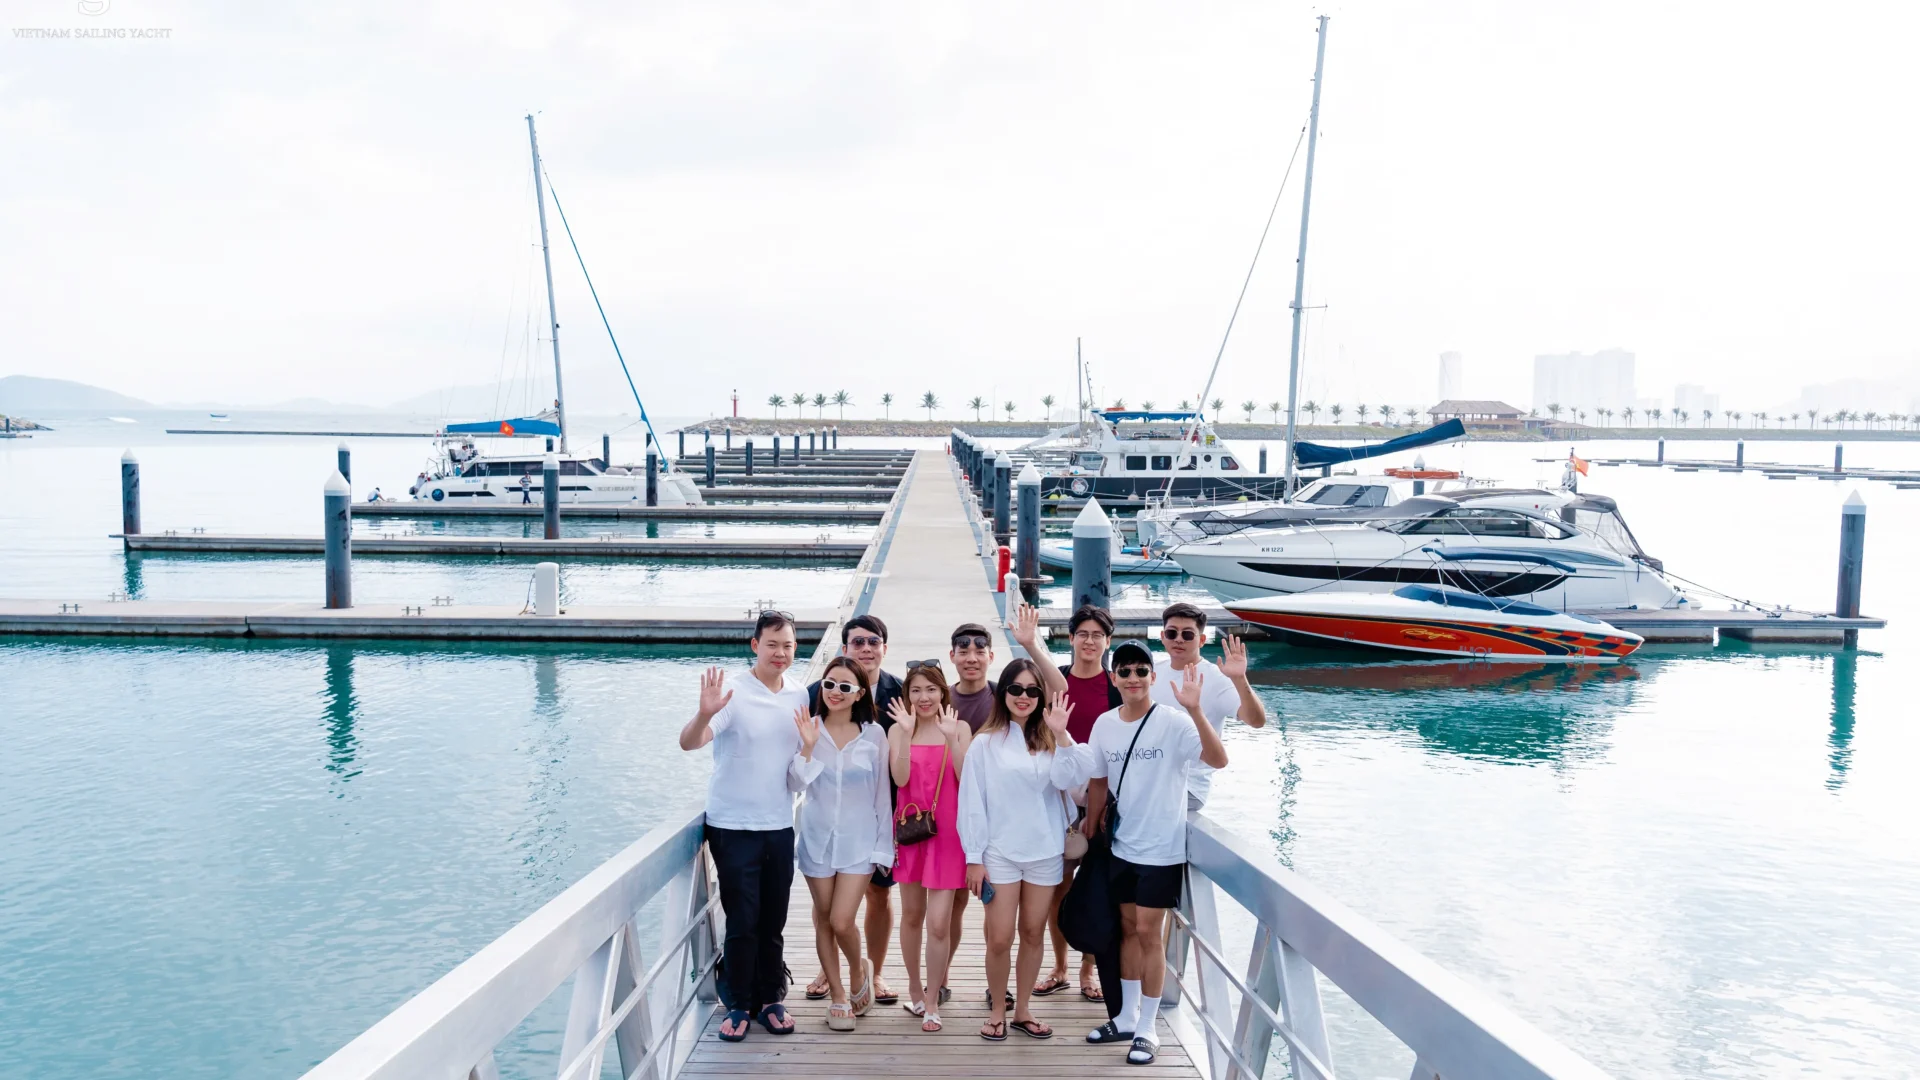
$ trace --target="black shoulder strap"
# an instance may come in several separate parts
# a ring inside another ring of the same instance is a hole
[[[1113,802],[1117,806],[1121,787],[1132,758],[1133,751],[1144,729],[1145,723],[1158,706],[1150,705],[1149,711],[1137,722],[1135,735],[1129,745],[1127,753],[1124,759],[1120,776],[1114,786],[1112,797]]]

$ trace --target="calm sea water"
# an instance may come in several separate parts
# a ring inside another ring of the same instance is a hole
[[[1920,738],[1901,664],[1915,654],[1920,585],[1895,562],[1920,524],[1920,493],[1860,484],[1869,505],[1866,607],[1895,621],[1855,653],[1797,647],[1650,648],[1618,667],[1579,671],[1372,663],[1279,646],[1255,646],[1256,682],[1276,722],[1264,732],[1233,728],[1211,812],[1388,929],[1619,1076],[1896,1076],[1920,1073],[1920,933],[1910,915],[1920,890]],[[295,1076],[702,790],[707,763],[672,746],[701,665],[734,659],[708,650],[245,643],[104,644],[0,639],[0,929],[0,1076]],[[1617,497],[1644,545],[1678,572],[1738,597],[1830,607],[1842,485],[1596,468],[1587,488]],[[125,586],[130,573],[114,541],[116,442],[0,446],[0,593],[91,598]],[[315,531],[327,444],[143,448],[149,520],[245,531]],[[147,594],[298,599],[318,581],[308,560],[141,560]],[[742,569],[664,565],[570,578],[570,586],[612,603],[654,580],[707,604],[757,598]],[[1405,1076],[1405,1053],[1330,991],[1337,1064],[1346,1076]],[[1427,456],[1516,483],[1556,477],[1560,447],[1476,444]],[[426,590],[453,574],[461,588],[522,589],[524,571],[401,565],[392,590]],[[505,1064],[522,1076],[556,1043],[564,995],[525,1025]],[[1847,457],[1860,463],[1920,464],[1913,447],[1854,444]],[[1749,459],[1829,461],[1830,446],[1748,446]],[[831,603],[845,571],[812,571]],[[791,595],[800,572],[781,567],[767,582]]]

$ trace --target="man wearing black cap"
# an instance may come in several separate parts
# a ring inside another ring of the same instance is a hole
[[[1131,1040],[1127,1062],[1144,1065],[1155,1060],[1159,1043],[1156,1027],[1165,975],[1163,929],[1169,909],[1177,906],[1185,875],[1187,770],[1195,761],[1216,769],[1227,765],[1227,750],[1200,707],[1206,673],[1189,666],[1173,690],[1182,713],[1161,707],[1152,700],[1155,671],[1152,654],[1139,643],[1125,642],[1112,652],[1111,676],[1123,703],[1099,717],[1078,757],[1088,776],[1088,834],[1107,830],[1113,854],[1112,898],[1119,904],[1122,936],[1119,1015],[1087,1036],[1092,1043]]]

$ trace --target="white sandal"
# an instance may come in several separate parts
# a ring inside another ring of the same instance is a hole
[[[850,998],[854,1016],[865,1016],[874,1003],[872,966],[870,960],[862,959],[862,985]]]
[[[826,1022],[829,1029],[838,1032],[851,1032],[856,1029],[855,1016],[852,1006],[848,1003],[831,1003],[827,1011]]]
[[[938,1012],[925,1011],[922,1022],[922,1031],[926,1033],[933,1033],[942,1030],[942,1022]]]

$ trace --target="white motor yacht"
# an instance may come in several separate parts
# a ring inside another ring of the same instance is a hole
[[[1389,592],[1408,584],[1447,586],[1486,596],[1514,598],[1557,609],[1666,609],[1691,605],[1689,598],[1664,575],[1661,562],[1643,552],[1610,498],[1541,489],[1471,489],[1409,497],[1396,504],[1354,511],[1343,523],[1315,521],[1251,529],[1179,544],[1167,554],[1223,602],[1308,591]]]
[[[1021,448],[1041,470],[1041,497],[1092,497],[1113,501],[1139,501],[1150,497],[1198,499],[1272,498],[1281,494],[1281,477],[1260,475],[1236,458],[1199,412],[1107,411],[1089,411],[1085,424],[1062,431],[1079,433],[1073,444],[1046,453],[1047,438]]]
[[[1162,552],[1180,544],[1259,528],[1353,520],[1357,512],[1395,506],[1410,498],[1433,494],[1442,495],[1492,485],[1449,470],[1430,470],[1418,463],[1411,469],[1390,469],[1378,474],[1343,473],[1317,479],[1301,489],[1292,500],[1266,499],[1194,504],[1172,499],[1154,500],[1136,515],[1139,545]]]

